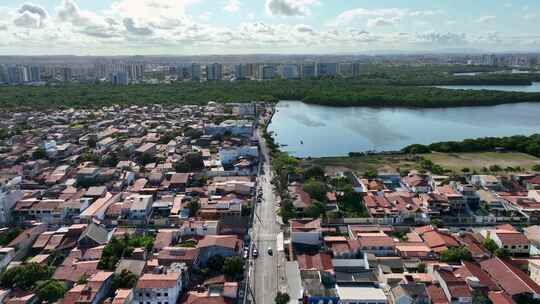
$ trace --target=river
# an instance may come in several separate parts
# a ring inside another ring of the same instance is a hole
[[[298,157],[344,156],[350,152],[381,151],[398,150],[412,143],[429,144],[434,142],[491,136],[529,135],[540,132],[540,103],[522,103],[483,107],[466,107],[427,109],[353,107],[343,108],[311,105],[296,101],[282,101],[277,104],[276,112],[268,130],[273,132],[277,143],[283,145],[282,149]],[[507,86],[489,86],[490,89],[509,90]],[[467,89],[481,89],[485,86],[467,86]],[[536,84],[538,90],[540,91],[540,84]],[[453,86],[452,88],[462,88],[462,86]]]

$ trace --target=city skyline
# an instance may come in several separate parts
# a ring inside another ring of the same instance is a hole
[[[511,51],[540,51],[540,34],[535,26],[540,19],[540,3],[533,1],[500,1],[495,5],[489,1],[440,1],[436,4],[426,0],[407,1],[385,0],[375,3],[367,1],[287,0],[260,0],[256,1],[236,0],[124,0],[110,1],[42,0],[30,2],[17,0],[0,4],[0,32],[4,38],[0,43],[0,55],[154,55],[257,54],[335,54],[344,53],[357,54],[379,52],[410,52],[472,50],[496,52]]]

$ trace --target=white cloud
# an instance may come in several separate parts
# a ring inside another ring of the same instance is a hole
[[[481,23],[488,23],[494,21],[496,18],[496,16],[490,15],[485,15],[487,16],[482,16],[477,19],[476,22]]]
[[[228,0],[226,4],[223,9],[228,12],[230,13],[234,13],[240,10],[240,8],[242,5],[240,1],[238,0]]]
[[[398,19],[396,18],[389,18],[377,17],[379,18],[369,19],[366,24],[366,26],[371,28],[376,27],[380,27],[394,25],[398,22]]]
[[[332,26],[343,26],[356,24],[360,22],[366,22],[366,26],[372,27],[396,24],[403,19],[407,17],[413,18],[414,17],[424,17],[436,15],[441,13],[440,11],[422,10],[415,10],[396,8],[374,9],[357,8],[345,11],[340,14],[328,24]]]
[[[39,28],[44,28],[46,24],[45,22],[49,15],[47,11],[42,7],[37,5],[31,4],[23,4],[15,13],[14,11],[15,17],[13,22],[17,27],[32,28],[36,29]]]
[[[135,25],[135,21],[131,18],[126,18],[122,21],[127,31],[132,34],[140,36],[146,36],[151,35],[154,33],[153,32],[150,28],[146,27],[137,26]]]
[[[311,13],[310,7],[315,4],[319,4],[319,0],[266,0],[265,7],[267,14],[271,16],[303,16],[310,15]]]

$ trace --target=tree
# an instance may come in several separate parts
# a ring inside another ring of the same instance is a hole
[[[303,184],[303,190],[307,193],[314,199],[322,202],[326,201],[326,194],[328,189],[325,183],[317,180],[312,179]]]
[[[456,263],[462,261],[470,261],[472,260],[472,256],[470,252],[467,248],[463,247],[453,247],[441,252],[440,256],[440,260],[443,262],[447,262]]]
[[[97,144],[96,138],[94,137],[90,137],[87,142],[87,146],[90,148],[96,148]]]
[[[504,259],[508,258],[510,254],[508,250],[504,248],[499,248],[495,250],[494,254],[498,257],[502,259]]]
[[[62,298],[67,290],[63,284],[58,281],[54,280],[48,280],[37,289],[36,294],[41,302],[53,303]]]
[[[431,225],[436,228],[439,228],[443,226],[443,222],[439,219],[432,219],[430,222]]]
[[[137,275],[126,269],[124,269],[118,274],[114,274],[111,285],[111,290],[112,288],[113,292],[117,290],[118,289],[130,289],[134,288],[136,284],[138,279]]]
[[[402,150],[404,153],[413,154],[423,154],[430,153],[431,151],[428,146],[417,144],[412,144],[414,145],[410,145],[402,149]]]
[[[202,170],[204,167],[203,158],[201,153],[197,152],[190,152],[192,153],[187,153],[184,158],[186,163],[188,164],[191,171],[193,172]]]
[[[213,255],[208,259],[207,266],[210,270],[217,272],[219,272],[223,271],[225,260],[225,259],[223,256],[219,255]]]
[[[188,201],[187,207],[189,211],[189,216],[191,217],[195,217],[200,209],[201,207],[201,206],[198,199],[192,199],[189,203]]]
[[[498,172],[502,171],[502,168],[498,165],[491,165],[489,168],[490,171],[494,172]]]
[[[290,199],[286,198],[281,201],[281,206],[279,212],[279,214],[282,218],[285,223],[288,223],[288,220],[296,217],[296,211],[292,201]]]
[[[286,293],[278,292],[275,298],[275,303],[278,304],[285,304],[289,303],[290,299],[290,296]]]
[[[489,252],[494,253],[498,248],[498,247],[494,240],[490,238],[486,238],[483,243],[483,245]]]
[[[304,171],[304,177],[306,180],[313,179],[320,180],[324,180],[325,176],[325,174],[324,169],[320,166],[316,165],[312,165]]]
[[[32,153],[32,157],[34,160],[45,159],[47,156],[46,150],[40,147],[39,147]]]
[[[368,170],[364,172],[364,177],[368,179],[373,179],[377,178],[378,174],[375,170],[371,169]]]
[[[82,285],[86,284],[88,281],[88,276],[86,274],[82,274],[84,275],[81,275],[77,281],[77,284]]]
[[[307,209],[306,214],[308,217],[315,218],[319,218],[322,216],[324,216],[326,209],[325,205],[319,201],[315,200],[316,201],[313,201],[311,206]]]
[[[223,269],[224,274],[227,279],[235,280],[235,281],[240,279],[243,275],[244,269],[244,263],[243,259],[237,256],[233,256],[235,257],[227,257],[224,262]]]
[[[0,276],[0,287],[6,288],[10,288],[17,287],[25,291],[29,290],[36,282],[49,279],[52,275],[54,271],[54,267],[46,266],[35,263],[31,263],[29,264],[23,265],[10,268],[3,272]]]
[[[532,169],[533,170],[539,172],[540,172],[540,164],[537,164],[533,166]]]
[[[466,168],[463,168],[462,167],[461,172],[465,173],[469,173],[471,170],[469,168],[465,167]]]
[[[419,273],[426,273],[426,265],[425,263],[422,263],[418,264],[418,269],[417,269]]]
[[[472,304],[492,304],[491,300],[484,295],[482,294],[480,294],[475,296],[474,295]]]

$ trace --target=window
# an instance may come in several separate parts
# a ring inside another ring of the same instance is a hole
[[[143,293],[139,293],[139,297],[142,297],[143,295]]]
[[[151,295],[148,293],[145,294],[147,298],[148,297]]]
[[[168,297],[168,293],[167,292],[163,294],[165,295],[163,296]],[[167,304],[167,303],[166,302],[166,304]]]
[[[512,249],[516,249],[516,246],[514,245],[511,246]]]
[[[157,296],[160,297],[161,295],[161,293],[157,293]],[[160,304],[159,302],[158,304]]]
[[[157,302],[157,304],[163,304],[161,302]]]

